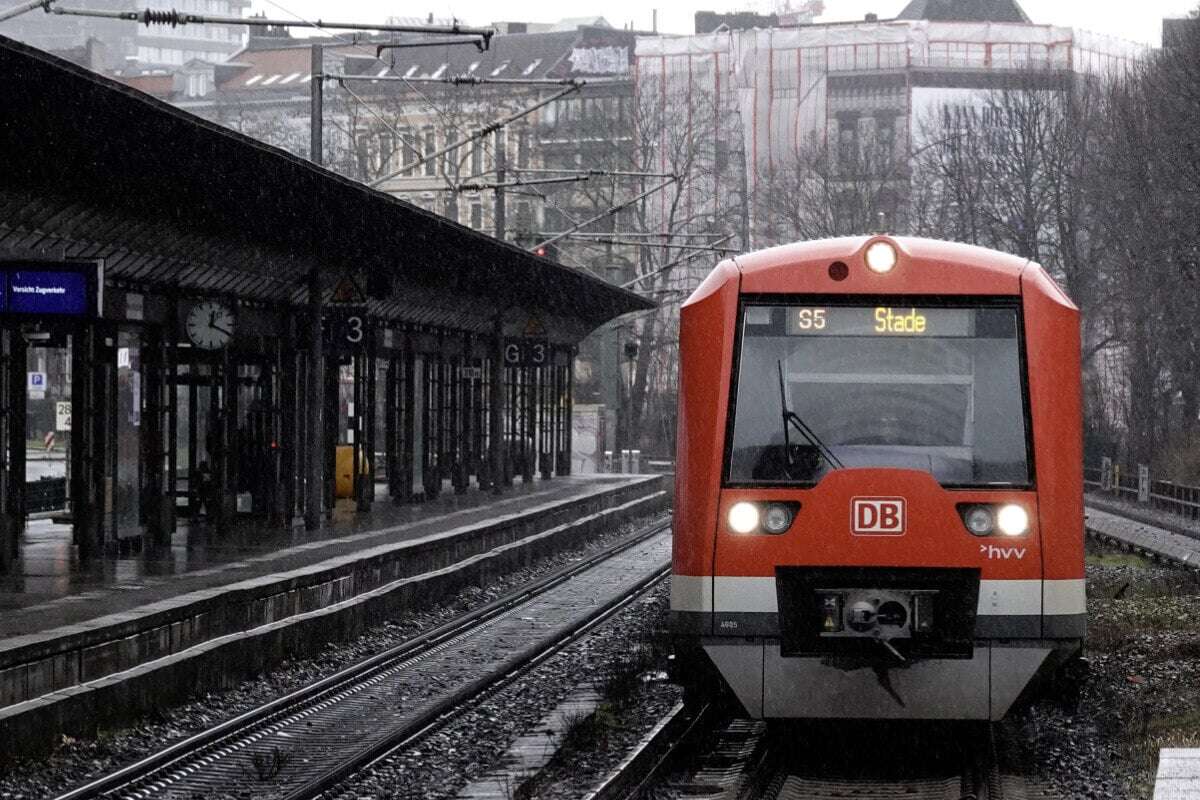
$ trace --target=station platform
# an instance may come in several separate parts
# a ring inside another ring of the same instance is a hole
[[[1090,535],[1113,544],[1193,569],[1200,569],[1200,528],[1184,518],[1165,519],[1166,515],[1088,493],[1085,497],[1085,527]]]
[[[109,557],[86,569],[73,557],[66,529],[34,521],[22,544],[20,561],[12,574],[0,578],[0,735],[26,736],[46,725],[58,733],[83,733],[120,722],[104,709],[120,708],[122,715],[157,706],[255,674],[278,660],[295,657],[347,636],[401,609],[424,602],[544,553],[566,548],[632,518],[657,512],[669,506],[669,477],[590,474],[514,485],[499,496],[478,490],[417,505],[378,503],[370,513],[339,509],[320,530],[274,529],[243,523],[218,534],[197,525],[176,533],[170,545],[123,557]]]
[[[1159,762],[1152,800],[1200,800],[1200,748],[1163,748],[1160,752]]]

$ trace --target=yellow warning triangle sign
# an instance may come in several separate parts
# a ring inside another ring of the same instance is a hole
[[[537,316],[532,316],[528,318],[523,331],[523,336],[528,337],[543,337],[547,335],[546,329],[543,323]]]
[[[359,289],[357,285],[349,275],[343,275],[333,289],[332,302],[337,303],[366,303],[366,298]]]

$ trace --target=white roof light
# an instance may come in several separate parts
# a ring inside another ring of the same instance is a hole
[[[301,76],[301,73],[295,72],[282,79],[279,84],[286,84],[294,81]]]
[[[249,86],[254,84],[261,80],[264,77],[261,75],[254,75],[245,81],[244,85]]]
[[[895,247],[887,241],[877,241],[868,247],[865,256],[866,263],[869,269],[878,274],[886,274],[892,271],[897,263],[898,257]]]

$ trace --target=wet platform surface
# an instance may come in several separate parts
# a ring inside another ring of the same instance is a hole
[[[141,551],[125,556],[104,556],[84,565],[71,544],[71,529],[47,519],[31,520],[21,542],[19,557],[11,573],[0,576],[0,641],[116,613],[195,590],[208,589],[294,569],[382,544],[414,539],[451,528],[483,522],[500,515],[520,514],[523,509],[569,500],[639,479],[632,475],[589,475],[513,484],[499,496],[475,489],[463,495],[447,495],[423,504],[393,505],[386,496],[379,498],[370,512],[359,513],[345,500],[319,530],[308,531],[301,527],[271,528],[260,522],[240,521],[220,533],[201,524],[180,527],[167,546],[145,546]]]

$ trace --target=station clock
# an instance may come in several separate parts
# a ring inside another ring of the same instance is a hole
[[[232,309],[223,303],[213,300],[208,300],[197,303],[190,310],[184,323],[189,340],[198,348],[210,350],[218,350],[228,345],[233,338],[235,321]]]

